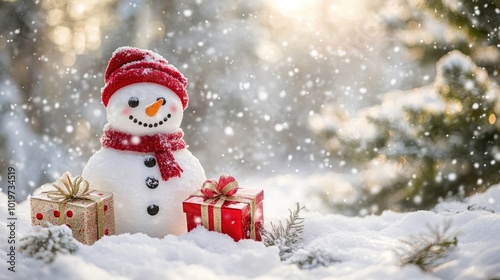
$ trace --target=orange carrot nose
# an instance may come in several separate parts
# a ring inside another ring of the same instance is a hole
[[[155,102],[147,107],[145,111],[146,114],[150,117],[152,117],[156,115],[159,109],[162,105],[164,100],[160,99]]]

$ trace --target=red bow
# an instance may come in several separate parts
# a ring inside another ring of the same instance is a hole
[[[209,179],[205,181],[201,189],[203,195],[208,198],[213,198],[218,197],[222,195],[226,196],[230,196],[234,195],[237,191],[239,187],[238,183],[235,178],[229,175],[222,175],[217,182],[216,179]]]

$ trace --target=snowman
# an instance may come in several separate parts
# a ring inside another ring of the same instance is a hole
[[[204,171],[199,161],[188,150],[183,139],[183,132],[180,126],[183,116],[183,112],[188,103],[188,95],[186,91],[187,79],[161,56],[148,50],[128,47],[121,47],[114,52],[108,64],[105,74],[105,85],[102,89],[102,102],[106,110],[108,123],[104,127],[104,131],[101,141],[102,148],[91,157],[84,168],[82,175],[93,188],[114,193],[116,231],[118,234],[143,232],[153,237],[163,237],[168,234],[180,234],[186,231],[186,223],[182,208],[182,201],[200,187],[206,179]]]

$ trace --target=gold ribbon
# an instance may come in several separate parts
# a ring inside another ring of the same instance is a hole
[[[202,189],[192,195],[207,198],[201,205],[201,217],[203,226],[210,230],[209,221],[210,221],[209,206],[213,205],[213,218],[214,230],[218,232],[222,232],[222,205],[227,201],[245,203],[250,205],[250,238],[255,239],[256,237],[255,220],[256,204],[256,197],[248,196],[235,195],[238,188],[238,183],[232,178],[228,181],[223,179],[223,178],[227,179],[228,177],[221,176],[218,183],[215,179],[209,179],[203,184]]]
[[[45,193],[47,193],[47,197],[52,199],[56,201],[67,201],[71,199],[78,198],[86,198],[91,191],[89,187],[89,183],[80,176],[76,176],[72,181],[70,177],[71,173],[65,172],[62,177],[57,179],[63,186],[64,188],[61,187],[57,184],[51,184],[56,190],[49,191]],[[81,185],[85,186],[82,191],[80,191]]]
[[[97,203],[97,239],[101,238],[104,234],[104,203],[102,198],[90,196],[91,191],[88,181],[84,180],[82,176],[77,176],[71,181],[71,172],[65,172],[61,178],[58,178],[56,184],[51,185],[56,189],[45,192],[48,198],[60,203],[59,206],[59,211],[63,217],[63,223],[65,223],[65,218],[64,211],[67,202],[72,199],[80,199],[89,200]],[[62,183],[62,187],[58,185]]]

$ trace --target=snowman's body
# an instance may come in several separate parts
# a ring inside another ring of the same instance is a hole
[[[171,178],[167,181],[162,180],[157,164],[151,165],[154,154],[148,154],[120,151],[108,148],[102,148],[91,157],[83,172],[82,176],[94,186],[100,190],[114,193],[116,233],[129,233],[143,232],[153,237],[162,237],[168,234],[179,234],[186,231],[186,224],[180,201],[186,198],[202,185],[206,179],[199,161],[186,149],[173,152],[175,158],[183,170],[182,177]],[[153,205],[159,206],[158,214],[153,215],[148,214],[148,207]]]
[[[204,171],[199,161],[185,148],[171,151],[175,161],[182,169],[180,176],[171,177],[166,180],[162,177],[155,152],[147,152],[125,151],[104,146],[91,157],[84,169],[82,175],[90,183],[93,188],[114,193],[116,233],[133,233],[142,232],[154,237],[162,237],[168,234],[179,234],[186,231],[186,223],[182,208],[182,201],[200,187],[206,179]],[[164,86],[152,83],[136,83],[120,88],[110,99],[106,109],[108,122],[104,129],[111,129],[131,135],[138,141],[134,144],[139,145],[141,136],[163,133],[172,133],[180,131],[180,125],[183,115],[183,106],[178,96],[172,91]]]

